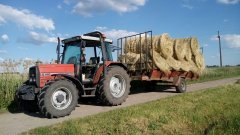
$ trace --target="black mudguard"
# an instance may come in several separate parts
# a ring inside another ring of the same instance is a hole
[[[35,100],[35,86],[29,85],[23,84],[25,85],[23,85],[17,90],[16,94],[16,98],[19,100]]]

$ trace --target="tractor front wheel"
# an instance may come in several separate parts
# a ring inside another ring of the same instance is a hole
[[[59,81],[55,81],[51,82],[44,87],[40,92],[38,96],[38,105],[41,112],[43,114],[47,117],[50,118],[56,118],[65,116],[70,114],[75,108],[78,102],[78,92],[74,84],[67,80],[57,80]]]

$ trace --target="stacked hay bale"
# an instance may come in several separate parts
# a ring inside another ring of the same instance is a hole
[[[129,59],[128,60],[124,62],[131,65],[131,69],[137,70],[136,63],[138,63],[139,62],[141,50],[140,49],[140,42],[142,46],[142,52],[141,56],[143,62],[145,59],[152,60],[153,60],[154,66],[162,71],[167,74],[172,73],[170,72],[174,70],[177,71],[190,71],[196,74],[201,74],[205,67],[203,57],[199,50],[199,45],[197,39],[198,38],[187,38],[177,39],[173,39],[167,34],[165,33],[159,36],[153,36],[152,39],[153,48],[150,47],[151,39],[149,38],[145,39],[144,37],[140,39],[138,38],[128,40],[125,44],[124,51],[125,55],[125,59]]]

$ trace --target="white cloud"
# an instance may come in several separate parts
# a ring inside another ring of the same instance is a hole
[[[26,9],[20,10],[6,5],[0,4],[0,24],[2,24],[8,22],[8,21],[16,23],[18,25],[23,26],[29,29],[43,29],[47,31],[52,30],[56,29],[55,28],[53,20],[44,18],[45,17],[39,16],[34,14],[30,11]]]
[[[27,57],[26,57],[22,60],[30,61],[34,60],[34,59]]]
[[[7,53],[7,51],[5,50],[0,50],[0,54],[3,53]]]
[[[221,35],[221,39],[225,44],[231,48],[240,48],[240,34],[224,34],[226,35]],[[217,35],[215,35],[211,37],[211,40],[216,41],[218,40]]]
[[[114,11],[120,13],[130,12],[133,11],[137,10],[139,6],[144,6],[147,0],[79,0],[74,7],[73,10],[74,13],[79,13],[80,15],[87,16],[92,16],[92,14],[97,13],[102,13],[108,11]]]
[[[228,35],[224,35],[222,36],[223,42],[224,40],[227,44],[227,46],[228,44],[230,48],[240,48],[240,35],[234,34],[226,34]]]
[[[39,33],[32,31],[30,32],[29,33],[28,37],[24,39],[20,39],[20,42],[31,43],[31,44],[40,45],[47,43],[57,43],[57,38],[53,37],[49,37],[49,36],[45,34]]]
[[[3,23],[7,23],[6,22],[4,18],[0,16],[0,27]]]
[[[4,59],[0,57],[0,62],[4,61]]]
[[[192,10],[194,7],[190,5],[186,4],[183,4],[182,7],[185,8]]]
[[[236,4],[240,3],[240,0],[217,0],[218,3],[225,4]]]
[[[97,29],[95,30],[102,31],[107,30],[107,27],[103,27],[99,26],[95,28]]]
[[[208,44],[204,44],[204,47],[208,47],[209,45]]]
[[[72,0],[65,0],[62,2],[68,5],[72,2],[69,2]]]
[[[58,5],[57,6],[58,9],[62,9],[62,7],[60,4]]]
[[[20,46],[16,47],[20,50],[24,50],[24,51],[28,50],[28,48],[22,47]]]
[[[228,19],[224,19],[223,22],[226,23],[230,21]]]
[[[9,43],[9,38],[7,34],[3,34],[1,37],[1,39],[0,39],[3,44],[7,43],[8,41]]]
[[[97,30],[103,32],[107,37],[108,38],[114,39],[114,40],[121,37],[132,35],[137,34],[137,32],[130,31],[124,30],[110,29],[109,29],[106,27],[98,27],[94,30]]]

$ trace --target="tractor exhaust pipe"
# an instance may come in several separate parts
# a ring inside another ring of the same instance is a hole
[[[57,64],[60,64],[60,38],[58,36],[58,40],[57,51],[56,49],[57,53]]]

